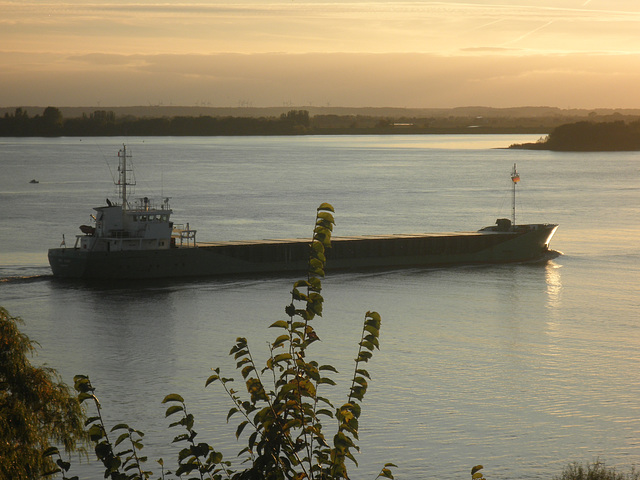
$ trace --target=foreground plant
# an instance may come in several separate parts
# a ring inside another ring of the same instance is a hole
[[[484,468],[483,465],[477,465],[471,468],[471,479],[474,480],[485,480],[484,474],[480,471]]]
[[[619,472],[613,467],[607,467],[604,462],[597,460],[592,463],[588,463],[584,465],[579,463],[572,463],[566,466],[563,470],[561,476],[554,477],[554,480],[640,480],[640,472],[633,467],[630,472],[623,473]]]
[[[289,319],[275,322],[270,326],[281,331],[270,345],[270,355],[264,367],[259,370],[245,337],[239,337],[230,352],[243,379],[246,392],[244,398],[233,386],[233,379],[221,376],[219,368],[206,380],[205,387],[219,381],[233,403],[226,420],[236,417],[240,418],[235,437],[240,438],[247,430],[247,446],[240,450],[239,455],[248,466],[243,471],[230,471],[230,464],[222,462],[222,456],[206,444],[195,444],[192,432],[176,437],[176,441],[189,443],[182,452],[183,460],[188,458],[188,466],[181,465],[182,470],[211,474],[210,478],[257,479],[325,479],[348,478],[346,459],[358,465],[353,453],[358,450],[360,405],[366,393],[370,375],[362,366],[372,358],[373,351],[379,347],[380,315],[375,312],[366,312],[350,388],[345,403],[336,408],[324,392],[336,384],[329,375],[338,371],[331,365],[320,365],[315,361],[308,359],[308,347],[319,339],[312,322],[322,315],[324,299],[321,294],[326,259],[325,250],[329,248],[334,222],[333,207],[325,203],[318,208],[312,239],[306,279],[295,282],[291,294],[291,303],[284,309]],[[172,425],[192,425],[186,418],[186,407],[182,398],[174,394],[166,397],[164,402],[170,404],[166,412],[166,416],[181,415],[182,419]],[[324,433],[326,422],[335,422],[336,430],[332,437]],[[390,468],[394,464],[385,464],[378,476],[393,478]]]
[[[144,435],[141,431],[134,429],[123,423],[118,424],[111,428],[108,434],[101,412],[101,405],[95,394],[95,389],[86,375],[75,375],[74,380],[74,387],[78,393],[79,402],[92,401],[95,405],[97,414],[86,419],[85,424],[90,439],[95,445],[95,455],[103,464],[105,468],[104,478],[109,478],[113,480],[148,479],[153,472],[144,470],[143,465],[147,461],[147,457],[140,455],[143,445],[141,440]],[[109,433],[117,434],[115,441],[109,438]]]

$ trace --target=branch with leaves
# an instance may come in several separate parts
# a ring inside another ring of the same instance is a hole
[[[103,464],[105,468],[104,477],[114,480],[142,480],[150,478],[152,472],[143,469],[143,464],[147,461],[147,457],[139,455],[143,447],[142,439],[144,435],[141,431],[134,429],[123,423],[118,424],[110,429],[111,433],[120,432],[114,443],[109,438],[101,412],[102,408],[89,377],[84,375],[75,375],[74,380],[74,387],[78,394],[78,400],[82,403],[89,400],[93,401],[96,408],[97,415],[88,417],[85,422],[90,440],[95,443],[95,452],[97,457]],[[118,451],[114,450],[125,442],[125,449]]]
[[[319,339],[312,322],[323,314],[322,278],[325,274],[326,250],[331,248],[331,237],[335,223],[332,205],[324,203],[318,208],[312,237],[306,279],[294,282],[291,294],[291,302],[284,310],[290,319],[277,321],[270,326],[282,330],[270,345],[270,355],[264,368],[259,372],[246,339],[239,337],[231,351],[245,383],[248,400],[243,400],[238,392],[230,386],[234,379],[222,377],[218,368],[206,381],[206,386],[219,381],[234,404],[228,413],[227,420],[237,414],[244,416],[236,431],[238,439],[247,426],[253,430],[248,439],[248,445],[239,452],[252,464],[243,474],[250,478],[281,479],[315,479],[348,478],[344,458],[349,458],[358,465],[350,449],[357,448],[352,439],[358,439],[358,420],[361,402],[366,392],[369,375],[360,365],[370,359],[377,348],[381,323],[380,314],[367,311],[347,403],[338,409],[320,391],[337,383],[327,375],[338,372],[332,365],[320,365],[315,361],[308,359],[308,348]],[[333,438],[333,448],[327,440],[322,422],[327,419],[338,419],[338,431]],[[378,476],[393,478],[390,469],[394,464],[386,464]],[[261,375],[268,372],[272,380],[272,387],[267,387]]]

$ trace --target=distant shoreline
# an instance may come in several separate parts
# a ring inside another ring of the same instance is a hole
[[[583,121],[561,125],[552,130],[548,136],[534,143],[514,144],[508,148],[516,149],[562,151],[587,152],[632,151],[640,151],[640,120],[625,122],[621,120],[610,122],[593,122]]]
[[[635,114],[622,115],[618,110],[605,116],[594,111],[572,111],[575,116],[557,114],[558,110],[545,107],[525,107],[518,109],[495,109],[480,107],[453,109],[355,109],[359,114],[341,114],[317,112],[313,116],[309,110],[253,109],[251,113],[262,112],[262,116],[205,115],[137,116],[120,109],[98,110],[72,117],[65,108],[47,107],[34,115],[30,108],[17,107],[12,112],[6,111],[0,118],[0,137],[177,136],[276,136],[299,135],[437,135],[502,134],[537,135],[541,138],[535,143],[515,144],[508,147],[516,149],[595,151],[640,150],[640,110]],[[176,113],[183,107],[150,107],[138,113],[167,113],[170,108]],[[236,109],[236,113],[250,113],[245,109]]]
[[[640,109],[610,108],[580,109],[566,109],[544,106],[503,107],[470,106],[445,108],[375,107],[304,106],[242,107],[182,106],[167,105],[129,106],[97,106],[76,107],[56,106],[65,118],[75,118],[90,114],[96,111],[110,111],[119,117],[127,116],[153,118],[184,116],[241,117],[277,117],[292,110],[301,110],[308,111],[311,117],[328,115],[403,118],[442,118],[446,117],[461,118],[487,119],[503,118],[507,119],[522,118],[554,119],[562,123],[569,123],[569,119],[583,119],[635,117],[640,118]],[[49,106],[24,105],[0,106],[0,117],[6,114],[13,114],[18,107],[31,116],[40,114]]]

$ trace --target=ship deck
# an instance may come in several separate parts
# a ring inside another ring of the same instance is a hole
[[[450,232],[428,233],[400,234],[363,235],[347,236],[331,236],[331,243],[341,243],[353,241],[395,239],[439,238],[448,237],[471,237],[510,233],[511,232],[482,231],[468,232]],[[300,238],[284,238],[282,239],[269,239],[240,241],[222,241],[206,242],[198,241],[197,245],[201,247],[214,247],[231,246],[250,245],[285,244],[310,243],[310,239]]]

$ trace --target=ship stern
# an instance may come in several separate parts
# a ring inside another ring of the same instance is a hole
[[[80,278],[84,276],[87,260],[87,252],[74,248],[55,248],[48,251],[48,260],[54,276],[64,278]]]

